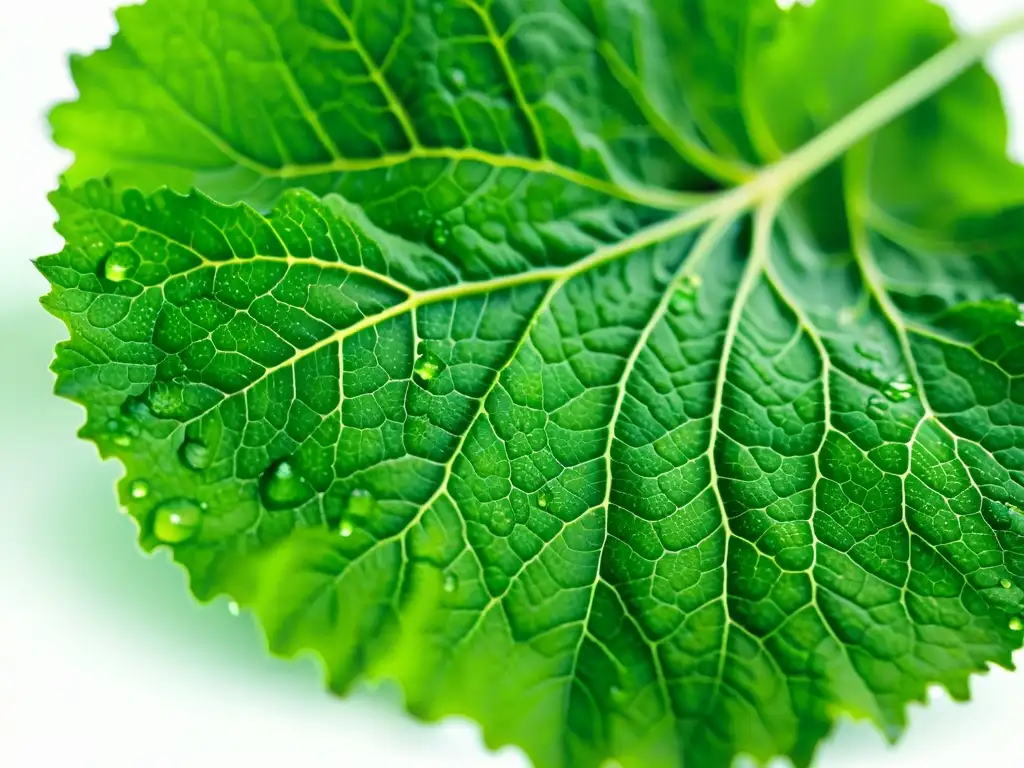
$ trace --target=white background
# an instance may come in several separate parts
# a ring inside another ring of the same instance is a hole
[[[324,694],[319,672],[310,660],[289,663],[269,658],[249,617],[232,618],[221,601],[201,608],[188,595],[183,574],[162,556],[146,560],[134,547],[134,527],[114,510],[115,465],[99,463],[93,448],[73,436],[83,417],[78,407],[49,395],[53,380],[47,370],[53,344],[64,336],[62,326],[39,308],[35,300],[47,287],[28,259],[60,249],[46,196],[70,158],[50,145],[44,115],[51,103],[74,97],[65,54],[105,46],[113,29],[113,0],[0,0],[0,473],[0,764],[10,768],[172,766],[211,768],[229,766],[364,766],[520,768],[526,763],[517,751],[486,752],[476,726],[459,720],[427,727],[404,716],[395,691],[364,691],[343,702]],[[894,768],[1021,765],[1024,761],[1024,679],[999,670],[973,681],[974,702],[958,706],[937,692],[929,708],[912,707],[910,734],[892,751],[868,725],[845,723],[820,755],[819,768]],[[997,50],[992,62],[1015,116],[1013,154],[1024,158],[1024,38]],[[946,0],[964,28],[979,28],[1024,8],[1024,0]]]

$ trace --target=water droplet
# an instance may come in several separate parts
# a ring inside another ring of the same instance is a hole
[[[692,275],[688,274],[683,276],[680,280],[678,290],[691,296],[695,296],[701,287],[703,280],[699,275]]]
[[[353,533],[354,529],[351,523],[347,521],[343,521],[339,528],[339,533],[341,537],[346,538],[350,537]]]
[[[1009,629],[1013,631],[1020,631],[1024,630],[1024,621],[1019,617],[1012,617],[1009,622]]]
[[[439,358],[434,355],[429,353],[425,353],[419,357],[414,367],[414,379],[420,386],[426,388],[433,379],[444,370],[446,366]]]
[[[467,78],[464,71],[456,68],[449,71],[448,76],[449,81],[453,89],[457,92],[462,92],[465,88],[467,84]]]
[[[915,392],[915,388],[907,379],[905,375],[900,375],[888,382],[885,386],[883,392],[888,399],[893,402],[903,402],[908,400],[914,396]]]
[[[435,246],[442,248],[447,244],[450,236],[450,231],[448,226],[444,221],[438,220],[434,225],[431,235],[431,239]]]
[[[109,243],[101,237],[96,237],[85,243],[84,247],[87,254],[92,258],[97,259],[101,259],[109,253],[110,249]]]
[[[346,509],[347,515],[352,518],[361,519],[365,518],[373,512],[376,506],[376,501],[372,494],[368,491],[364,489],[356,489],[351,492]]]
[[[261,478],[260,483],[260,495],[265,508],[272,510],[280,510],[293,508],[313,498],[315,491],[306,481],[297,474],[291,462],[287,460],[282,460],[270,466]]]
[[[128,419],[135,421],[140,421],[151,417],[152,414],[146,402],[139,396],[132,396],[127,398],[122,404],[120,409],[123,416]]]
[[[546,492],[541,492],[537,500],[537,506],[541,509],[545,509],[549,506],[550,500],[550,495]]]
[[[240,613],[240,608],[238,603],[232,600],[228,604],[228,610],[231,615],[237,617]]]
[[[843,307],[839,312],[837,317],[838,323],[841,327],[846,327],[851,325],[855,322],[857,314],[854,308],[850,307]]]
[[[1012,586],[1012,582],[1008,579],[1005,578],[1000,581],[1000,586],[1004,589],[1010,589]]]
[[[889,402],[884,398],[878,395],[874,395],[869,398],[867,406],[867,411],[870,416],[875,419],[882,418],[888,412],[889,406]]]
[[[1017,309],[1021,317],[1015,322],[1018,327],[1024,327],[1024,303],[1018,305]]]
[[[195,471],[201,471],[207,469],[210,465],[212,456],[209,449],[205,444],[198,440],[190,439],[186,439],[182,444],[179,450],[179,460],[187,467]]]
[[[414,222],[421,228],[426,229],[430,227],[434,220],[433,213],[427,209],[419,209],[414,216]]]
[[[117,250],[106,258],[103,263],[103,273],[105,278],[110,281],[117,283],[127,279],[137,265],[138,259],[130,251]]]
[[[108,420],[105,426],[106,430],[109,434],[111,440],[116,446],[123,447],[130,447],[133,441],[133,437],[137,436],[139,432],[138,426],[118,418],[113,418]]]
[[[451,594],[457,590],[459,582],[457,576],[451,573],[445,575],[443,583],[443,588],[445,592]]]
[[[203,511],[197,503],[188,499],[176,498],[164,502],[157,507],[153,514],[152,531],[156,538],[163,542],[173,544],[184,542],[192,537],[200,527]]]
[[[130,495],[135,499],[144,499],[149,493],[150,487],[148,482],[141,479],[139,479],[132,482],[130,486]]]
[[[515,524],[513,519],[508,515],[504,509],[498,507],[489,517],[487,523],[488,527],[494,535],[503,537],[509,535],[512,531]]]
[[[680,280],[673,295],[670,306],[673,312],[680,313],[688,311],[692,306],[702,283],[702,277],[695,275],[685,275]]]

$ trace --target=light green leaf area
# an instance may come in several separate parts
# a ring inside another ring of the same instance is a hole
[[[261,618],[275,653],[318,652],[338,693],[366,678],[399,680],[411,712],[426,719],[462,714],[480,722],[488,745],[518,744],[540,768],[725,768],[739,754],[807,763],[840,714],[870,718],[895,739],[905,725],[907,707],[935,683],[966,699],[970,674],[1011,662],[1024,634],[1024,173],[1005,158],[1006,126],[997,88],[976,62],[1022,21],[958,42],[943,12],[923,0],[830,0],[784,13],[768,1],[656,0],[155,0],[119,11],[120,30],[109,49],[72,63],[82,97],[54,111],[55,137],[77,157],[54,201],[66,249],[38,263],[54,287],[43,303],[71,329],[54,362],[58,393],[87,406],[83,435],[127,467],[119,498],[139,523],[143,547],[170,546],[201,600],[226,592]]]

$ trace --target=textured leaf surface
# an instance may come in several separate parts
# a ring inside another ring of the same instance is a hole
[[[1020,647],[1024,578],[1024,250],[1022,170],[1005,160],[1005,121],[994,84],[973,64],[999,34],[953,46],[901,81],[900,77],[955,41],[943,14],[926,2],[829,0],[785,15],[768,2],[343,2],[339,0],[156,0],[123,10],[112,48],[73,63],[82,98],[54,112],[57,140],[76,150],[76,163],[54,198],[67,248],[38,262],[54,287],[43,303],[71,328],[54,365],[58,392],[88,407],[84,435],[127,466],[120,499],[139,521],[144,547],[171,546],[201,599],[226,592],[261,616],[275,652],[319,651],[339,692],[366,676],[399,679],[412,712],[429,719],[459,712],[479,720],[490,744],[516,743],[544,768],[590,768],[612,758],[625,767],[727,766],[739,752],[807,763],[839,712],[869,717],[895,736],[905,723],[905,707],[935,682],[966,698],[969,676]],[[889,32],[891,50],[857,72],[867,17]]]

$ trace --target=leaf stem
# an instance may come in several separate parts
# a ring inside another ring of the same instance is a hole
[[[750,182],[758,200],[786,193],[838,158],[862,140],[948,85],[981,60],[999,42],[1012,35],[1024,32],[1024,14],[1018,14],[980,34],[965,38],[942,51],[857,108],[779,163],[767,169]]]

